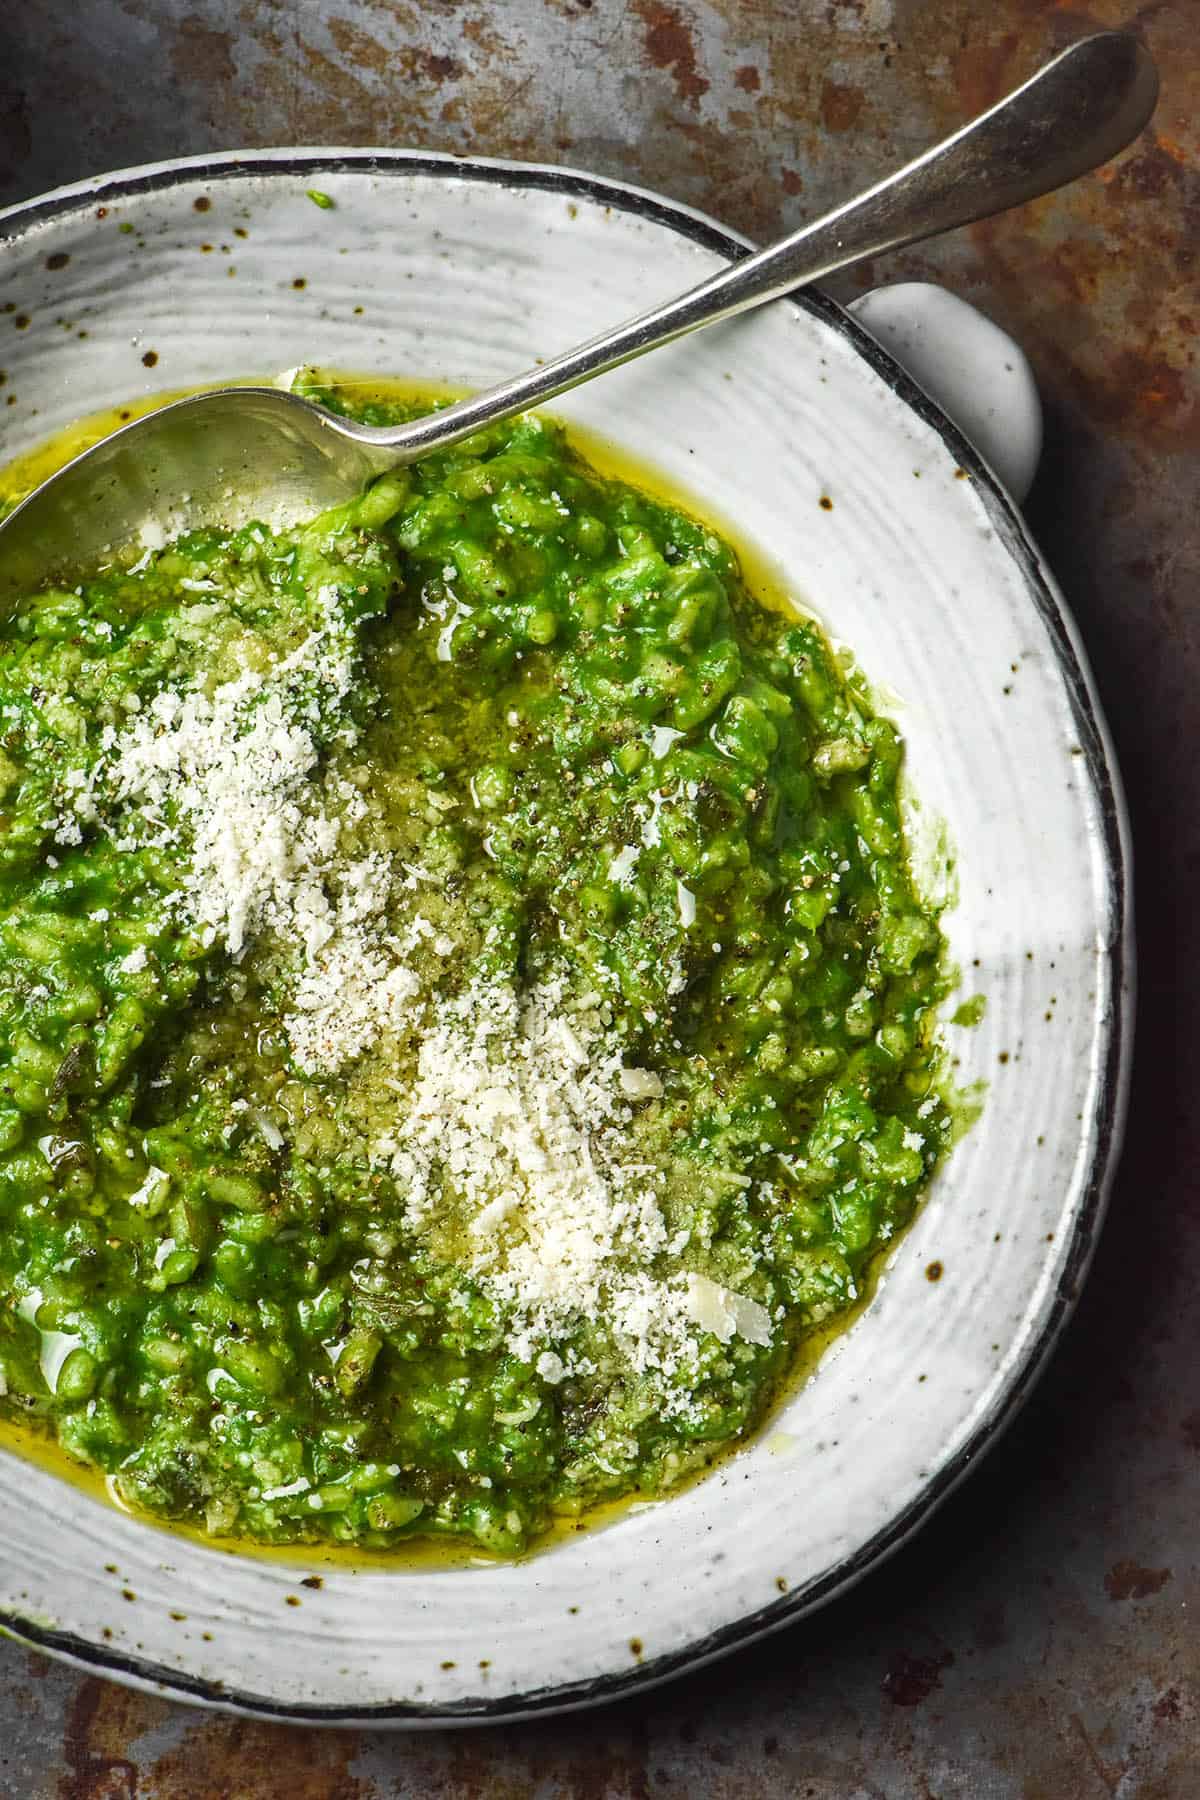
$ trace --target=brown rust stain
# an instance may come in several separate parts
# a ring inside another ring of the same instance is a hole
[[[971,228],[994,307],[1015,317],[1044,389],[1072,417],[1085,405],[1093,423],[1156,451],[1194,451],[1200,444],[1200,411],[1193,322],[1185,304],[1191,248],[1179,245],[1168,228],[1154,234],[1145,201],[1139,203],[1106,234],[1090,228],[1076,199],[1077,231],[1064,233],[1060,207],[1048,221],[994,221]]]
[[[546,69],[530,59],[525,39],[502,29],[486,9],[468,12],[446,4],[435,15],[401,6],[397,0],[378,0],[378,4],[350,5],[322,17],[320,33],[305,8],[289,32],[273,31],[270,21],[280,16],[248,3],[241,12],[247,65],[255,68],[254,86],[236,84],[221,95],[231,134],[262,142],[264,118],[273,121],[269,138],[334,143],[420,142],[434,149],[532,157],[546,155]]]
[[[139,1774],[128,1754],[129,1745],[163,1720],[169,1711],[166,1703],[90,1676],[82,1679],[69,1706],[65,1720],[62,1751],[63,1771],[58,1780],[57,1800],[139,1800]]]
[[[300,46],[305,82],[304,92],[315,96],[312,117],[314,134],[331,134],[336,117],[353,117],[357,124],[352,138],[360,142],[375,138],[384,129],[383,119],[387,109],[360,62],[348,67],[307,42]],[[414,112],[423,123],[423,109],[408,95],[406,99],[407,124]]]
[[[357,71],[382,77],[390,68],[395,73],[410,73],[400,68],[400,59],[394,56],[383,42],[343,16],[331,15],[326,22],[329,35],[335,47]]]
[[[1161,139],[1146,142],[1116,163],[1106,165],[1103,175],[1109,201],[1114,204],[1126,204],[1131,199],[1158,200],[1175,193],[1186,209],[1188,202],[1187,189],[1195,171],[1178,153],[1178,146],[1168,149]]]
[[[946,1649],[930,1657],[916,1656],[902,1650],[893,1654],[881,1684],[881,1690],[895,1706],[914,1707],[925,1701],[933,1691],[941,1686],[941,1673],[954,1664],[954,1654]]]
[[[205,1719],[183,1732],[174,1747],[145,1770],[146,1800],[225,1800],[356,1800],[374,1800],[376,1788],[350,1771],[359,1749],[355,1734],[265,1724],[257,1721],[223,1717]],[[197,1786],[197,1771],[203,1771],[203,1788]]]
[[[1171,1579],[1171,1570],[1167,1568],[1154,1569],[1143,1566],[1132,1560],[1122,1560],[1113,1565],[1106,1573],[1104,1579],[1105,1591],[1111,1601],[1146,1598],[1160,1591]]]
[[[1082,1748],[1092,1771],[1108,1793],[1115,1797],[1125,1776],[1129,1772],[1127,1764],[1112,1765],[1102,1757],[1081,1716],[1074,1712],[1070,1717],[1070,1725]]]
[[[865,102],[865,95],[861,88],[852,84],[825,79],[822,84],[819,103],[820,117],[827,130],[836,133],[848,132],[858,124]]]
[[[1018,82],[1015,63],[1022,44],[1016,32],[1008,32],[995,41],[987,40],[964,43],[953,58],[952,65],[956,88],[961,102],[964,119],[993,105]]]
[[[711,1795],[726,1800],[759,1800],[764,1790],[754,1770],[743,1776],[732,1770],[711,1783],[712,1763],[729,1761],[729,1751],[721,1744],[703,1747],[703,1773],[694,1780],[677,1769],[673,1786],[652,1770],[651,1733],[656,1731],[660,1756],[667,1753],[662,1732],[650,1724],[655,1714],[634,1702],[628,1710],[592,1717],[583,1728],[577,1718],[478,1730],[404,1734],[393,1738],[387,1776],[380,1773],[379,1737],[365,1739],[375,1780],[359,1778],[356,1786],[340,1787],[315,1782],[311,1788],[290,1786],[291,1763],[278,1778],[271,1763],[272,1784],[213,1788],[213,1800],[312,1800],[379,1800],[399,1794],[450,1800],[528,1800],[535,1794],[569,1795],[572,1800],[650,1800],[655,1793]],[[352,1761],[361,1747],[353,1737],[322,1733],[307,1737],[319,1749],[336,1735]],[[197,1800],[193,1789],[163,1788],[161,1800]],[[224,1758],[216,1765],[226,1780],[252,1768],[248,1759],[231,1770]],[[198,1753],[204,1760],[191,1766],[208,1768],[210,1731]],[[277,1738],[272,1735],[266,1752],[274,1754]],[[152,1788],[152,1800],[160,1800],[160,1790]]]
[[[1113,360],[1114,373],[1121,383],[1119,396],[1109,403],[1129,423],[1140,424],[1150,434],[1158,435],[1157,428],[1161,424],[1168,430],[1195,408],[1195,388],[1186,371],[1165,361],[1153,361],[1140,356],[1135,349],[1117,353]]]
[[[392,47],[373,35],[361,25],[341,16],[331,15],[325,23],[336,50],[357,72],[384,79],[400,80],[421,85],[432,83],[437,85],[458,79],[466,73],[463,61],[451,54],[434,51],[422,44],[408,44]]]
[[[463,72],[463,67],[453,56],[440,54],[429,51],[419,53],[420,66],[430,79],[439,82],[459,77]]]
[[[172,45],[170,57],[172,72],[178,82],[201,87],[210,93],[234,82],[236,75],[233,33],[207,25],[202,13],[194,12],[187,15],[180,21]]]
[[[1120,159],[1053,196],[972,228],[967,255],[961,238],[896,260],[895,276],[935,274],[949,265],[986,293],[989,309],[1020,335],[1046,395],[1068,421],[1086,415],[1107,433],[1140,443],[1145,451],[1193,454],[1200,445],[1200,372],[1196,367],[1194,294],[1200,233],[1200,61],[1183,8],[1149,5],[1137,16],[1162,74],[1162,96],[1153,127]],[[967,17],[951,62],[950,109],[935,86],[929,89],[928,102],[943,128],[997,99],[1078,29],[1082,19],[1068,10],[1019,5],[1007,9],[992,25]],[[1092,9],[1096,25],[1118,22],[1106,0]]]
[[[1182,1710],[1179,1689],[1173,1686],[1165,1690],[1153,1704],[1152,1715],[1158,1725],[1178,1722],[1182,1715]]]
[[[710,80],[699,72],[693,28],[686,20],[681,9],[657,0],[633,0],[633,9],[645,26],[645,56],[650,67],[671,72],[679,98],[694,107],[710,87]]]

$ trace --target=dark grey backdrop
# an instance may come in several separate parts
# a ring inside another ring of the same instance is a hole
[[[1079,617],[1119,746],[1135,822],[1141,950],[1140,1039],[1128,1149],[1093,1275],[1053,1368],[1007,1440],[913,1545],[851,1597],[761,1648],[607,1714],[462,1736],[336,1737],[208,1719],[77,1676],[0,1645],[0,1793],[18,1800],[373,1799],[384,1796],[810,1796],[812,1800],[1105,1800],[1189,1800],[1200,1791],[1197,1519],[1200,1514],[1200,1253],[1196,958],[1200,943],[1198,497],[1195,255],[1200,241],[1200,13],[1194,0],[1076,10],[1036,0],[173,0],[9,0],[0,19],[0,202],[111,166],[244,143],[401,143],[575,163],[656,186],[762,238],[796,223],[994,98],[1079,27],[1135,16],[1164,68],[1164,99],[1154,128],[1117,167],[1031,209],[864,273],[862,280],[938,276],[996,315],[1031,351],[1048,405],[1048,451],[1030,507],[1034,528]]]

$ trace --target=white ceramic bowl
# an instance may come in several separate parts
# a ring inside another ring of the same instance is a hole
[[[804,296],[669,349],[576,393],[555,410],[630,449],[755,543],[894,701],[924,822],[943,821],[956,855],[957,901],[946,922],[966,993],[987,995],[986,1020],[974,1031],[947,1026],[961,1083],[987,1082],[983,1116],[943,1169],[868,1311],[759,1439],[693,1489],[513,1567],[357,1572],[322,1566],[319,1592],[298,1585],[307,1569],[236,1557],[134,1521],[10,1456],[0,1456],[0,1619],[18,1636],[148,1688],[277,1717],[409,1724],[522,1714],[590,1702],[661,1678],[783,1624],[859,1578],[926,1518],[1013,1413],[1062,1327],[1087,1264],[1119,1138],[1129,1046],[1131,953],[1126,823],[1113,759],[1074,625],[1009,499],[956,429],[852,320],[820,296]],[[305,361],[481,386],[699,279],[739,252],[739,242],[695,214],[644,193],[561,171],[460,162],[401,152],[274,152],[162,165],[81,185],[0,215],[0,362],[7,370],[3,454],[12,455],[84,413],[146,391],[271,373]],[[315,185],[336,201],[321,211],[305,195]]]

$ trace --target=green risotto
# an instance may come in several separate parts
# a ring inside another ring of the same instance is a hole
[[[6,626],[0,658],[0,1409],[54,1437],[128,1506],[227,1538],[385,1548],[427,1533],[514,1555],[561,1518],[630,1494],[661,1496],[759,1424],[804,1341],[855,1305],[877,1254],[907,1222],[950,1134],[933,1037],[944,949],[935,914],[913,889],[897,799],[903,746],[811,620],[770,610],[747,591],[733,551],[704,523],[588,466],[554,424],[529,416],[376,483],[358,502],[284,534],[259,526],[145,541],[79,586],[28,596]],[[383,403],[358,410],[378,424],[407,410]]]

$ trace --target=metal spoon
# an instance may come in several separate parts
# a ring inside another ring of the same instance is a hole
[[[153,521],[176,531],[210,521],[231,526],[256,517],[287,523],[349,499],[372,477],[542,402],[675,338],[754,307],[863,260],[1024,203],[1074,179],[1119,152],[1149,120],[1159,91],[1156,67],[1144,46],[1130,34],[1104,31],[1076,42],[1005,99],[879,184],[774,245],[737,262],[689,291],[506,382],[400,427],[371,428],[275,388],[233,387],[183,399],[129,424],[79,456],[27,497],[0,526],[0,606],[70,572],[97,566]]]

